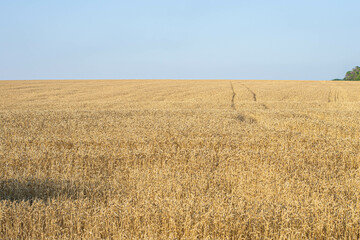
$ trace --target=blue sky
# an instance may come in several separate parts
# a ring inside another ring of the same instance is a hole
[[[263,0],[146,0],[117,1],[113,0],[64,0],[60,1],[38,0],[0,0],[0,79],[170,79],[266,79],[325,80],[344,77],[346,71],[360,64],[360,40],[359,21],[360,0],[304,0],[300,1],[278,0],[267,1]]]

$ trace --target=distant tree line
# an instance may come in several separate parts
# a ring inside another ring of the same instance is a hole
[[[344,79],[332,79],[335,81],[342,81],[340,80],[347,81],[360,81],[360,67],[358,66],[356,66],[356,67],[351,70],[353,71],[348,71],[346,74]]]

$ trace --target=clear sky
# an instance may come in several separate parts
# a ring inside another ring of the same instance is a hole
[[[360,64],[360,0],[354,0],[194,0],[56,0],[0,0],[0,79],[161,79],[284,79],[325,80],[344,77],[346,71]]]

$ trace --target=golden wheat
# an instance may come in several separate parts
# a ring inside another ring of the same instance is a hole
[[[0,239],[309,239],[360,239],[360,84],[352,82],[293,81],[218,81],[123,80],[119,81],[0,81]]]

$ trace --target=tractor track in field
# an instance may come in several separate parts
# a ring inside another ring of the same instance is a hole
[[[259,105],[262,106],[264,110],[268,110],[269,108],[266,104],[262,103]]]
[[[346,93],[343,88],[339,87],[333,88],[331,87],[329,92],[328,95],[328,103],[345,102],[347,101],[347,97]]]
[[[242,84],[252,95],[253,101],[257,102],[255,101],[257,101],[257,97],[255,92],[250,89],[249,87],[244,84]]]
[[[232,91],[231,108],[238,113],[236,114],[235,119],[236,121],[252,124],[257,122],[257,120],[255,118],[251,117],[237,111],[235,104],[235,99],[236,93],[233,86],[232,82],[230,80],[230,86]],[[256,99],[256,94],[255,97]]]
[[[230,84],[232,92],[231,107],[232,109],[236,110],[234,99],[235,101],[235,98],[236,94],[232,83],[230,80]]]
[[[245,84],[241,84],[249,91],[247,92],[251,93],[253,101],[256,102],[258,102],[257,95],[253,90],[246,85]],[[260,105],[264,110],[268,110],[269,108],[266,104],[262,103],[260,103]]]

